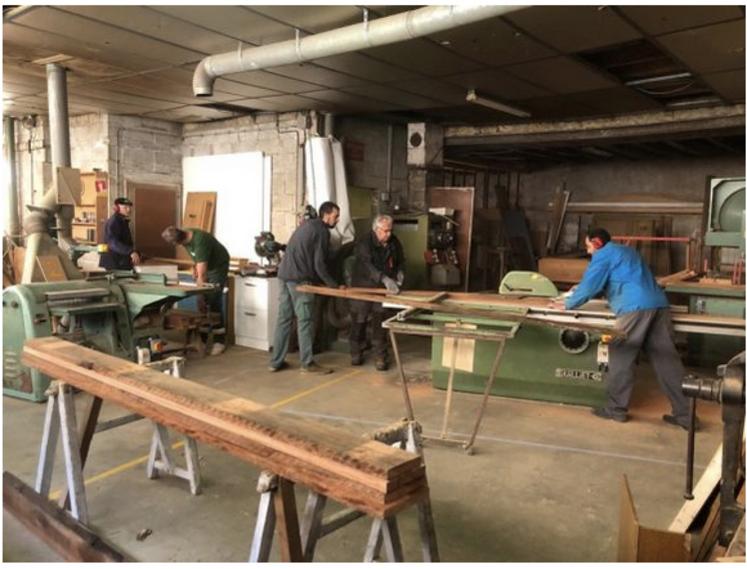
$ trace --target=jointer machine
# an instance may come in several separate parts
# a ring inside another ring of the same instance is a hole
[[[9,287],[3,291],[3,394],[34,401],[43,401],[50,379],[39,371],[22,365],[21,356],[24,342],[29,339],[50,336],[56,336],[127,360],[136,361],[138,349],[151,349],[163,333],[165,313],[171,304],[187,297],[208,292],[212,288],[167,284],[165,275],[123,272],[67,281],[29,283]]]

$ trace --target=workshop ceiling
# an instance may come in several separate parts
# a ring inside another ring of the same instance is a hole
[[[70,114],[106,112],[192,122],[230,118],[244,113],[314,109],[342,114],[366,114],[404,121],[435,120],[447,124],[516,123],[519,118],[465,102],[467,89],[532,113],[531,120],[557,120],[701,106],[729,105],[745,101],[744,7],[735,6],[538,6],[416,40],[316,60],[309,63],[229,75],[217,80],[213,98],[194,98],[190,80],[197,63],[207,55],[294,38],[297,30],[302,34],[318,33],[362,21],[364,6],[77,6],[57,5],[22,8],[4,7],[3,42],[3,86],[4,114],[16,116],[46,113],[46,84],[44,62],[56,57],[68,70]],[[409,6],[369,6],[369,18],[376,18],[414,8]],[[630,85],[631,81],[655,78],[670,74],[679,76],[672,80]]]

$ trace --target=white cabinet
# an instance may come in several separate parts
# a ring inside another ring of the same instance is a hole
[[[235,276],[234,325],[236,344],[262,350],[269,350],[272,345],[277,318],[278,298],[278,278],[247,277]]]

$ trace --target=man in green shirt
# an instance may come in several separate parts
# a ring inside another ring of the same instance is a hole
[[[210,312],[214,312],[220,315],[220,321],[211,354],[216,355],[222,353],[225,349],[225,329],[222,306],[223,290],[226,285],[230,260],[229,254],[224,246],[211,234],[196,228],[187,228],[181,229],[174,226],[169,226],[162,233],[162,238],[168,243],[174,245],[182,245],[186,250],[194,262],[193,273],[197,286],[211,285],[216,287],[215,291],[206,295],[207,299],[202,296],[198,297],[198,307],[202,311],[209,307]]]

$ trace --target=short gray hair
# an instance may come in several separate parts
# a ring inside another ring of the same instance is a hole
[[[161,235],[164,240],[165,241],[170,244],[182,244],[186,239],[186,232],[174,226],[169,226],[163,230]]]
[[[391,225],[393,224],[393,220],[392,216],[384,214],[378,214],[374,219],[372,225],[372,229],[374,230],[382,224],[382,222],[386,222]]]

